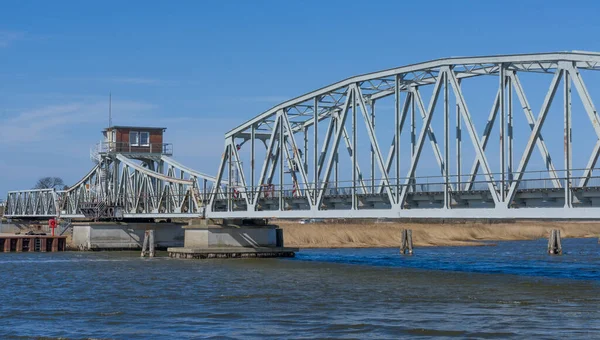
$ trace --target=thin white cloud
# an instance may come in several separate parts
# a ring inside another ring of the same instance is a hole
[[[268,103],[279,103],[292,99],[292,97],[286,96],[278,96],[275,95],[271,96],[254,96],[238,97],[237,99],[241,101],[249,102]]]
[[[108,112],[108,105],[106,101],[97,101],[93,102],[75,102],[56,105],[49,105],[19,112],[15,115],[0,117],[0,125],[4,131],[0,136],[0,143],[7,145],[12,144],[20,144],[36,142],[51,141],[63,131],[77,127],[83,124],[99,124],[107,120]],[[112,102],[113,110],[121,120],[130,119],[142,113],[147,112],[155,108],[152,104],[142,102],[121,100]]]
[[[0,30],[0,48],[5,48],[9,46],[14,42],[21,39],[25,36],[25,32],[15,31]]]

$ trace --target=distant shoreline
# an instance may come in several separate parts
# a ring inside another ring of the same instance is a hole
[[[400,247],[400,230],[405,229],[412,229],[414,245],[418,247],[429,246],[488,246],[495,241],[530,240],[546,238],[552,229],[560,229],[562,238],[595,238],[600,237],[600,222],[580,222],[576,221],[560,222],[530,221],[520,221],[508,223],[491,223],[477,222],[455,223],[428,223],[368,222],[358,223],[350,221],[346,223],[324,223],[302,224],[295,221],[272,221],[284,230],[284,241],[286,246],[304,248],[355,248]]]

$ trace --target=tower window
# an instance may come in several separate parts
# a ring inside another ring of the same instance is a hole
[[[149,146],[150,143],[149,138],[150,137],[149,132],[140,132],[139,135],[139,144],[142,146]]]
[[[139,136],[138,132],[134,132],[132,131],[130,132],[129,133],[129,142],[130,146],[138,146],[139,144]]]

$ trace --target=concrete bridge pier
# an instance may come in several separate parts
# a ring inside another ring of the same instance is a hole
[[[267,219],[247,220],[217,220],[205,219],[191,222],[190,225],[184,227],[184,246],[168,248],[169,256],[175,258],[197,259],[216,258],[253,258],[276,257],[293,257],[299,249],[284,247],[283,232],[278,226],[268,224]]]

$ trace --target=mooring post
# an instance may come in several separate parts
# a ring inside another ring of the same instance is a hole
[[[412,255],[413,253],[412,231],[411,229],[403,229],[401,233],[401,245],[400,252],[401,254],[405,254]]]
[[[552,255],[561,255],[562,253],[562,248],[561,241],[560,230],[556,229],[552,229],[549,237],[548,248],[548,253]]]
[[[155,255],[155,239],[154,230],[150,230],[149,232],[148,230],[149,238],[149,257],[154,257]]]
[[[144,236],[144,238],[142,246],[141,257],[145,257],[146,253],[146,249],[148,248],[148,244],[149,240],[148,231],[145,231]]]

